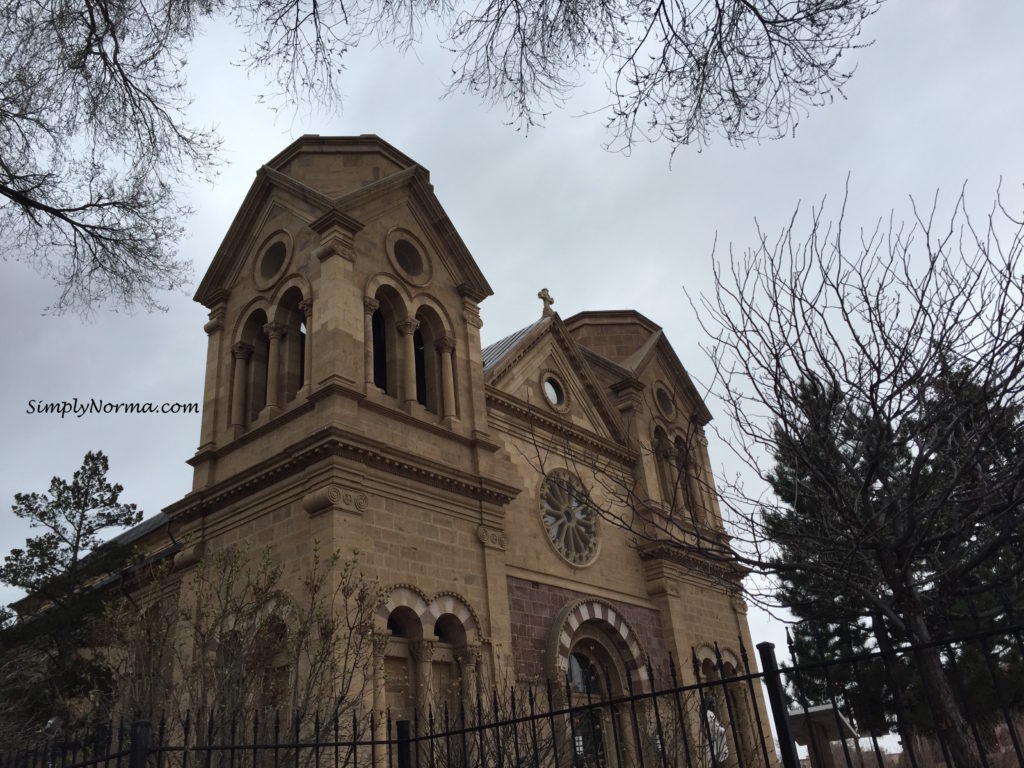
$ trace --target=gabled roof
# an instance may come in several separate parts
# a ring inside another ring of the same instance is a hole
[[[564,354],[608,430],[616,441],[625,442],[626,434],[617,411],[608,399],[607,393],[584,357],[584,349],[573,340],[557,313],[553,313],[487,347],[483,352],[485,381],[489,385],[496,386],[498,382],[514,369],[522,356],[546,335],[550,334]]]
[[[404,189],[412,202],[420,207],[426,220],[444,245],[445,255],[451,260],[460,280],[459,289],[467,297],[479,302],[493,292],[433,191],[428,171],[375,135],[364,135],[356,137],[303,136],[260,168],[194,296],[195,300],[211,308],[223,298],[223,290],[229,285],[242,257],[240,253],[264,209],[264,204],[275,190],[279,190],[319,212],[318,220],[334,212],[338,220],[347,220],[354,234],[362,226],[349,212],[379,196]],[[383,168],[383,176],[376,179],[349,178],[347,185],[333,184],[330,174],[322,175],[318,186],[328,186],[331,195],[295,177],[292,172],[313,177],[315,164],[332,162],[341,175],[345,168],[336,164],[341,156],[372,156],[377,158],[379,165],[374,164],[375,175]]]
[[[644,339],[628,352],[618,349],[621,359],[617,361],[609,359],[611,364],[630,373],[632,377],[637,378],[659,357],[678,381],[681,393],[692,402],[694,415],[700,425],[711,421],[711,414],[688,374],[661,328],[636,310],[616,310],[611,311],[590,311],[578,313],[565,321],[567,331],[575,336],[584,328],[604,325],[620,327],[634,326],[638,332],[636,337]],[[579,345],[595,356],[606,357],[599,352],[581,344]]]

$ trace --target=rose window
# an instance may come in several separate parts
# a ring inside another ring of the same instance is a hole
[[[587,565],[596,557],[598,545],[597,528],[598,514],[579,478],[565,470],[558,469],[547,474],[542,485],[541,494],[542,520],[552,545],[566,560],[575,565]]]

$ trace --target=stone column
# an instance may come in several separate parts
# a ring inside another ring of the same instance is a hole
[[[219,440],[230,439],[230,435],[222,435],[224,415],[230,416],[230,390],[224,387],[224,382],[229,380],[232,373],[230,358],[225,353],[225,346],[228,342],[224,329],[225,305],[222,301],[209,312],[209,321],[203,326],[208,338],[200,437],[200,442],[193,462],[193,491],[214,483],[214,452]]]
[[[374,720],[374,727],[371,736],[374,740],[382,742],[388,738],[386,713],[387,709],[385,668],[385,658],[387,646],[390,638],[390,633],[385,631],[375,633],[371,665]],[[376,761],[373,768],[387,768],[387,754],[385,749],[377,749],[376,754]]]
[[[283,324],[273,322],[263,325],[263,331],[269,338],[266,406],[269,415],[273,415],[280,411],[279,393],[280,387],[280,358],[281,340],[285,335],[287,328]]]
[[[698,465],[695,469],[695,474],[699,479],[701,494],[701,499],[706,512],[705,521],[714,519],[721,523],[721,518],[717,502],[715,486],[713,476],[710,470],[711,465],[708,450],[708,441],[702,426],[696,436],[697,454]]]
[[[455,347],[454,339],[446,336],[441,338],[434,344],[439,356],[439,363],[441,371],[442,399],[442,417],[454,417],[456,413],[453,368],[453,354]]]
[[[410,644],[410,651],[416,666],[417,678],[417,695],[416,708],[419,715],[422,729],[426,727],[428,717],[434,703],[433,698],[433,672],[432,667],[434,651],[434,643],[430,641],[415,641]]]
[[[401,399],[406,404],[416,403],[416,381],[415,366],[414,333],[419,327],[419,322],[414,319],[406,319],[399,323],[397,327],[402,339],[403,350],[402,371],[402,383]]]
[[[246,421],[245,409],[246,405],[246,394],[248,374],[248,363],[253,351],[252,345],[244,342],[238,342],[231,347],[234,367],[231,414],[231,425],[236,435],[244,429]]]
[[[305,324],[305,332],[303,362],[303,386],[308,392],[311,387],[312,367],[312,324],[313,302],[311,298],[307,298],[298,303],[299,310],[303,312]]]
[[[363,300],[364,316],[364,380],[368,388],[374,385],[374,355],[373,342],[372,319],[373,314],[379,307],[379,302],[375,299],[365,296]]]
[[[218,394],[218,374],[221,368],[221,346],[223,338],[225,306],[221,304],[209,312],[209,320],[203,327],[208,337],[208,344],[204,391],[204,399],[200,443],[201,448],[214,445],[216,438],[216,418]]]
[[[461,660],[463,669],[463,686],[462,695],[463,709],[469,719],[471,719],[470,713],[474,712],[475,708],[479,663],[482,651],[478,642],[467,645]]]

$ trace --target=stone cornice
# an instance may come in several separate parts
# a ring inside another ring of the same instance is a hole
[[[491,385],[486,385],[485,397],[489,406],[507,413],[524,422],[527,430],[534,425],[563,436],[616,459],[629,467],[633,466],[637,458],[636,454],[624,445],[579,428],[569,419],[515,397]]]
[[[188,518],[213,511],[328,457],[338,456],[381,470],[413,479],[452,493],[501,505],[508,504],[521,490],[492,478],[459,471],[414,454],[335,426],[320,429],[312,435],[288,446],[282,446],[276,455],[219,483],[192,493],[163,510],[171,518]],[[216,455],[220,451],[209,451],[204,458]]]
[[[731,555],[731,551],[723,550],[718,553],[710,552],[704,553],[675,542],[667,541],[642,541],[637,544],[638,553],[642,561],[666,561],[678,567],[682,573],[694,574],[718,583],[723,583],[737,589],[741,587],[741,580],[749,573],[749,569],[732,560],[725,559]]]

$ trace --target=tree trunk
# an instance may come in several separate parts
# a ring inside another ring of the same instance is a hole
[[[938,649],[933,646],[917,652],[917,658],[925,695],[929,697],[936,719],[936,736],[946,744],[956,768],[981,768],[982,762],[978,747],[971,739],[969,726],[960,711],[950,684],[942,667]],[[916,617],[913,621],[915,630],[923,632],[926,639],[929,635],[922,619]]]

